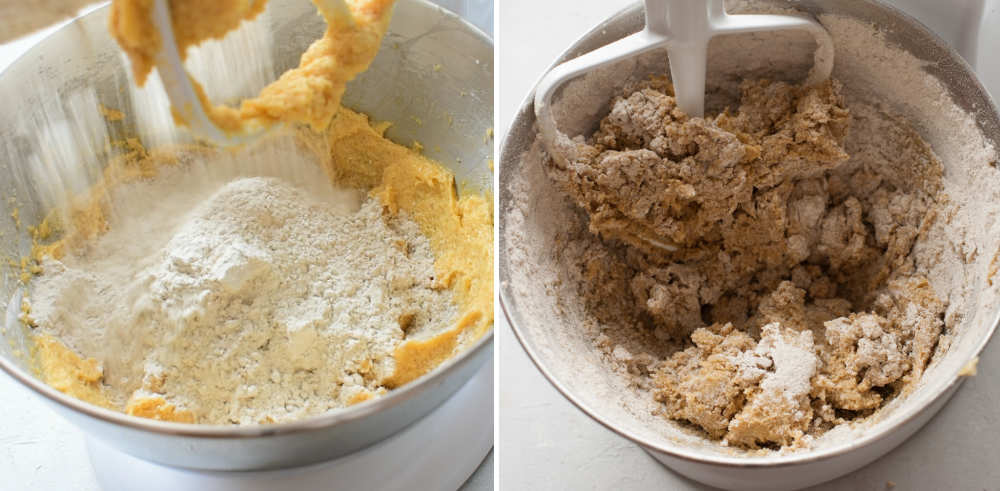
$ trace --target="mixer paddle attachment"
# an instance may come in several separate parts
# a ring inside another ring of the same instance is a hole
[[[202,138],[224,146],[236,146],[248,143],[270,130],[274,125],[249,129],[245,127],[237,131],[225,131],[217,126],[209,116],[183,64],[181,55],[178,51],[167,0],[154,0],[152,14],[153,23],[159,32],[162,46],[155,59],[155,64],[176,117],[187,124],[193,133]],[[323,0],[327,10],[351,22],[351,12],[344,0]]]
[[[565,159],[564,152],[568,138],[558,130],[551,109],[551,100],[557,90],[566,82],[598,67],[660,48],[667,48],[671,75],[678,107],[689,116],[702,117],[704,113],[705,78],[707,62],[707,48],[710,40],[716,35],[778,30],[800,29],[810,32],[816,39],[817,49],[814,55],[814,64],[805,82],[809,86],[829,79],[833,64],[833,44],[828,32],[813,18],[788,15],[728,14],[725,10],[723,0],[644,0],[646,24],[643,30],[610,44],[553,67],[538,84],[534,99],[534,107],[543,143],[554,158]],[[676,246],[651,237],[645,240],[658,247],[670,251],[676,250]]]

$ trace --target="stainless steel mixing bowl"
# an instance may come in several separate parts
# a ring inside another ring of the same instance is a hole
[[[0,344],[0,368],[49,402],[54,409],[92,437],[137,457],[168,465],[202,469],[239,470],[286,467],[322,461],[355,451],[392,435],[428,413],[457,390],[492,357],[492,333],[425,376],[384,396],[346,409],[292,423],[233,427],[171,423],[139,418],[93,406],[60,393],[36,378],[23,358],[30,345],[24,329],[16,323],[18,305],[14,301],[7,313],[9,321]],[[492,126],[493,74],[492,40],[453,14],[422,0],[400,0],[381,50],[370,69],[349,85],[343,104],[394,124],[386,136],[405,145],[420,140],[429,156],[452,168],[463,188],[489,193],[492,188],[492,174],[488,165],[493,143],[484,137]],[[112,149],[106,147],[105,133],[86,128],[87,114],[97,114],[96,104],[79,107],[79,92],[97,92],[94,101],[133,114],[126,63],[107,31],[108,6],[103,6],[54,32],[0,74],[0,95],[7,105],[0,119],[0,174],[3,178],[3,216],[9,216],[16,206],[23,224],[37,223],[43,217],[43,197],[26,166],[39,164],[72,169],[80,158],[104,162]],[[274,76],[295,65],[308,44],[322,35],[324,23],[308,0],[272,0],[265,15],[273,36]],[[75,139],[74,148],[93,148],[95,155],[62,155],[24,128],[60,127]],[[30,237],[12,220],[0,220],[0,248],[5,258],[20,258],[30,251]],[[108,123],[107,134],[114,136],[133,135],[154,140],[128,118],[120,123]],[[16,269],[3,268],[0,297],[10,298],[19,287]],[[51,120],[53,114],[66,115],[62,120]]]
[[[605,380],[609,373],[585,340],[558,333],[552,326],[562,321],[563,311],[552,301],[519,286],[518,282],[539,282],[521,255],[512,259],[511,250],[520,247],[535,250],[512,239],[511,230],[529,221],[538,234],[548,234],[549,222],[528,215],[544,215],[544,210],[516,208],[511,185],[524,168],[522,157],[531,147],[537,134],[532,94],[526,96],[501,146],[499,173],[499,274],[501,307],[526,352],[549,381],[578,408],[603,425],[638,444],[664,464],[693,479],[725,489],[796,489],[831,479],[869,463],[901,443],[929,420],[946,402],[961,383],[960,368],[979,354],[995,329],[999,318],[994,306],[989,312],[966,312],[967,318],[986,319],[957,333],[950,349],[923,375],[926,385],[904,398],[891,414],[876,417],[865,431],[850,434],[839,443],[805,451],[764,456],[738,455],[698,437],[672,438],[648,429],[648,423],[620,406],[606,401],[617,399],[619,386]],[[792,1],[768,0],[761,3],[804,10],[817,15],[827,13],[858,19],[882,29],[888,42],[927,62],[924,71],[941,81],[952,101],[975,119],[975,125],[995,149],[1000,147],[1000,117],[992,100],[969,67],[957,53],[916,20],[887,5],[867,0],[825,1]],[[610,17],[575,42],[553,64],[557,64],[639,31],[645,23],[641,6],[637,4]],[[597,79],[619,83],[630,75],[627,69],[611,68]],[[941,107],[941,100],[892,101],[915,108]],[[926,126],[920,128],[940,139],[954,128]],[[559,123],[576,125],[569,136],[586,133],[589,122],[563,121]],[[984,275],[969,277],[977,289],[987,290]],[[663,74],[667,66],[664,52],[657,68]],[[761,58],[760,53],[749,53],[748,63]]]

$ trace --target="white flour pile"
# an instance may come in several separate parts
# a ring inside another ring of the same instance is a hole
[[[416,224],[404,218],[387,220],[378,201],[358,192],[333,189],[318,165],[294,154],[294,148],[265,149],[252,155],[224,156],[165,169],[154,180],[117,186],[111,197],[116,213],[106,234],[60,261],[47,258],[30,294],[31,314],[41,331],[55,336],[73,349],[102,361],[110,401],[122,407],[130,400],[161,397],[182,410],[191,411],[199,424],[243,424],[297,419],[361,401],[385,391],[378,382],[394,372],[393,350],[404,338],[439,332],[453,325],[456,310],[447,291],[432,288],[433,254]]]

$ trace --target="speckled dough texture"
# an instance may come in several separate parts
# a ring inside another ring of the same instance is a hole
[[[566,245],[557,249],[590,313],[608,326],[598,341],[611,361],[628,366],[640,386],[649,379],[668,417],[694,425],[726,443],[753,448],[763,445],[793,445],[845,421],[867,414],[921,373],[941,331],[944,307],[922,276],[913,276],[909,253],[922,225],[935,217],[934,193],[940,186],[941,165],[923,142],[905,127],[879,135],[869,145],[897,150],[893,157],[873,156],[870,148],[860,142],[854,159],[843,148],[851,120],[836,80],[808,88],[764,80],[743,81],[738,109],[707,118],[690,118],[677,109],[669,81],[656,79],[630,87],[615,100],[596,132],[567,159],[549,158],[546,171],[588,215],[588,232],[558,237]],[[623,339],[651,335],[649,342],[676,351],[667,358],[629,351]],[[882,177],[882,167],[906,168],[913,178],[901,187]],[[859,132],[874,130],[860,122]]]
[[[998,299],[989,264],[998,251],[996,219],[1000,198],[988,183],[997,181],[996,152],[969,115],[952,104],[943,85],[923,70],[926,63],[893,46],[873,27],[849,18],[822,16],[836,47],[834,80],[817,87],[800,87],[814,47],[808,37],[787,33],[719,38],[710,49],[707,119],[689,118],[675,109],[669,81],[662,77],[662,53],[647,54],[594,72],[567,84],[552,108],[563,135],[551,155],[538,139],[523,149],[509,184],[502,241],[507,245],[514,319],[550,372],[591,411],[630,434],[660,444],[679,444],[705,452],[757,456],[845,444],[892,417],[911,400],[952,379],[967,360],[954,359],[951,347],[978,342],[971,333],[994,316]]]

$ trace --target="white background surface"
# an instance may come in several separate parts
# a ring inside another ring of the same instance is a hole
[[[97,491],[99,487],[89,460],[83,435],[78,429],[59,417],[35,395],[5,374],[0,374],[0,491],[29,490],[52,490]],[[470,13],[469,18],[488,34],[492,34],[493,15],[486,11],[493,0],[442,0],[436,2],[458,13]],[[55,28],[55,26],[6,44],[0,44],[0,71]],[[462,487],[462,491],[483,491],[493,489],[493,453],[491,452],[479,468]]]
[[[532,365],[500,314],[497,324],[499,342],[497,356],[500,368],[498,467],[501,490],[595,489],[635,490],[644,489],[707,489],[664,468],[635,445],[595,422],[562,397]],[[1000,490],[1000,421],[1000,381],[993,377],[1000,369],[1000,342],[994,340],[986,349],[979,365],[979,376],[967,380],[947,406],[916,435],[887,456],[849,476],[815,488],[827,490],[885,490],[889,480],[900,490]],[[621,0],[501,0],[498,13],[499,125],[501,139],[522,101],[543,71],[564,49],[593,26],[629,3]],[[919,14],[936,5],[945,7],[925,22],[961,46],[970,29],[963,6],[983,7],[979,1],[898,0],[893,3]],[[987,52],[996,60],[995,50],[979,50],[981,60]],[[995,14],[996,2],[987,2],[989,7]],[[1000,94],[1000,87],[992,87],[993,94]]]

